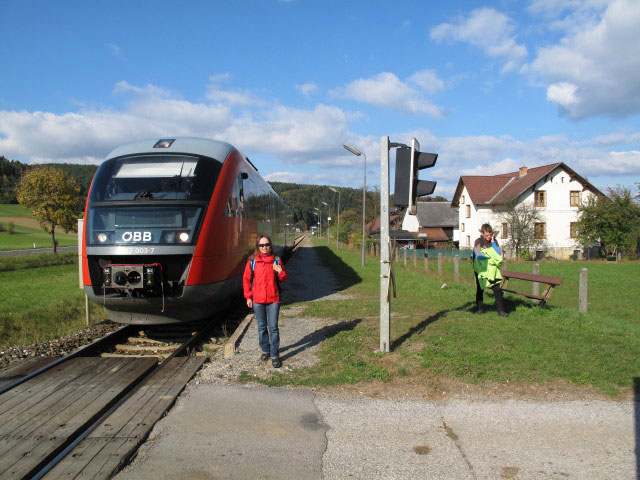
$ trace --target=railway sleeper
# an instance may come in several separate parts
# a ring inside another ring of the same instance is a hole
[[[143,353],[148,352],[152,353],[161,352],[172,352],[178,349],[182,345],[116,345],[116,351],[124,352],[129,353]]]

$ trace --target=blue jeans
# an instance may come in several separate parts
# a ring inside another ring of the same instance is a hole
[[[258,327],[259,344],[263,353],[269,354],[271,358],[279,358],[279,346],[280,342],[279,337],[278,319],[280,303],[272,303],[264,304],[254,303],[253,308],[256,316]]]

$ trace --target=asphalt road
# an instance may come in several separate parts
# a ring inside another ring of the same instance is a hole
[[[606,479],[636,479],[637,458],[634,452],[635,438],[634,429],[638,423],[633,403],[594,401],[541,402],[517,400],[495,401],[456,398],[445,401],[385,400],[365,397],[339,398],[315,395],[308,390],[192,383],[166,417],[158,423],[133,463],[114,478],[119,480],[206,479],[417,479]]]
[[[54,248],[37,248],[35,249],[28,249],[12,250],[8,250],[0,251],[0,256],[13,256],[34,254],[43,253],[52,253]],[[71,251],[77,251],[77,246],[69,246],[65,247],[57,247],[58,252]]]

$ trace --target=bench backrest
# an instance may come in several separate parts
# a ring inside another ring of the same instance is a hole
[[[534,282],[543,283],[556,286],[561,284],[563,282],[563,278],[561,277],[550,276],[527,273],[512,271],[502,271],[502,275],[509,278],[514,279],[519,279]]]

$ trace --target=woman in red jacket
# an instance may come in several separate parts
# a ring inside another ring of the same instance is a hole
[[[279,258],[274,256],[272,249],[272,243],[268,236],[262,235],[257,240],[255,254],[248,260],[243,277],[243,288],[248,307],[254,309],[258,325],[259,344],[262,351],[260,361],[265,361],[270,357],[274,368],[280,368],[282,363],[279,357],[279,333],[278,322],[280,295],[278,282],[284,282],[286,278],[286,273]]]

